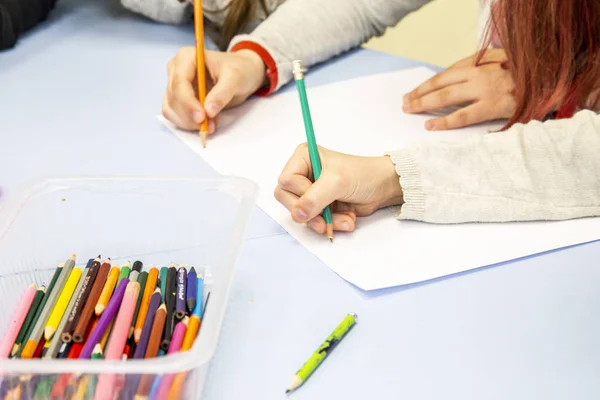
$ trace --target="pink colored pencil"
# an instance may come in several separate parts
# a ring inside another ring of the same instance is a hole
[[[129,282],[113,327],[113,328],[104,356],[106,360],[121,360],[122,358],[133,316],[137,302],[138,297],[140,293],[140,284],[137,282]]]
[[[36,285],[32,283],[25,291],[12,319],[9,327],[0,347],[0,359],[7,359],[11,351],[17,337],[20,329],[25,319],[33,301],[36,293]]]
[[[189,317],[185,316],[183,320],[178,323],[174,329],[169,348],[167,354],[171,354],[180,351],[187,328]],[[164,376],[161,382],[155,398],[158,399],[167,399],[168,397],[169,390],[174,379],[177,374],[171,374]]]
[[[140,290],[140,284],[137,282],[129,282],[127,285],[110,337],[104,356],[105,360],[121,360],[123,356],[123,352],[131,325]],[[110,400],[115,392],[117,381],[116,374],[100,374],[95,395],[95,400]]]

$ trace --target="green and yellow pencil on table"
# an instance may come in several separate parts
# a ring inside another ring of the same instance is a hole
[[[293,63],[293,70],[292,70],[297,89],[299,94],[307,140],[312,169],[315,181],[319,179],[322,169],[319,153],[314,131],[304,80],[304,72],[301,60],[295,60]],[[333,242],[333,221],[331,211],[329,205],[323,210],[322,215],[326,223],[328,239]]]
[[[337,346],[357,322],[358,316],[354,313],[348,313],[346,316],[330,335],[295,374],[286,390],[286,395],[299,387],[310,377],[326,358]]]

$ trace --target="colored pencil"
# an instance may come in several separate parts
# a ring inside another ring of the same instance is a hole
[[[143,263],[140,261],[138,260],[133,263],[132,270],[133,270],[137,271],[141,273],[143,268]]]
[[[190,315],[193,311],[196,303],[196,284],[197,274],[195,269],[192,265],[187,277],[186,300],[187,310]]]
[[[110,339],[105,352],[105,358],[108,360],[118,360],[122,358],[123,352],[125,346],[135,307],[140,290],[140,286],[138,282],[129,282],[126,288],[125,293],[116,318]]]
[[[21,357],[26,359],[32,357],[39,343],[40,339],[43,335],[45,326],[52,310],[56,304],[62,287],[63,287],[75,264],[76,257],[74,253],[65,264],[55,285],[55,287],[49,295],[48,300],[45,304],[41,314],[40,314],[32,331],[24,347]]]
[[[93,349],[97,343],[99,343],[108,326],[116,314],[119,307],[124,296],[127,285],[130,281],[125,277],[120,283],[108,303],[104,311],[100,317],[97,325],[90,335],[86,342],[80,355],[80,359],[85,359],[90,358]]]
[[[163,297],[162,301],[165,302],[166,300],[167,288],[166,283],[167,285],[167,281],[168,267],[164,266],[166,267],[161,267],[160,272],[160,284],[161,292]]]
[[[162,375],[155,375],[148,395],[148,399],[159,399],[161,398],[156,396],[158,396],[158,392],[162,382],[168,377],[171,375],[160,376]]]
[[[139,275],[137,281],[140,285],[140,294],[137,299],[136,306],[132,320],[131,326],[128,334],[128,338],[132,337],[134,333],[135,327],[141,306],[145,293],[145,289],[148,276],[148,272],[143,271]],[[133,270],[132,275],[134,271]]]
[[[141,334],[149,304],[155,288],[158,277],[159,272],[157,268],[151,268],[148,275],[144,291],[144,295],[142,299],[135,326],[134,335],[135,342],[138,343]]]
[[[73,342],[65,343],[63,342],[60,348],[59,347],[59,351],[57,354],[56,358],[63,359],[63,358],[67,358],[71,348],[71,346]]]
[[[21,341],[15,344],[16,352],[16,357],[21,357],[25,345],[39,319],[39,317],[43,311],[53,289],[62,273],[64,267],[64,263],[61,263],[56,269],[50,282],[47,289],[45,294],[37,308],[35,315],[33,316],[29,326],[27,330],[23,336]]]
[[[315,182],[319,179],[322,168],[315,136],[304,80],[304,72],[301,60],[296,60],[292,62],[293,68],[293,74],[299,96],[303,118],[311,163]],[[322,215],[326,223],[326,229],[329,240],[333,242],[333,221],[330,207],[326,206],[322,212]]]
[[[76,393],[73,399],[71,400],[84,400],[85,398],[85,394],[89,383],[90,377],[89,375],[85,375],[79,381]]]
[[[131,270],[130,275],[129,273],[129,278],[130,282],[134,282],[138,281],[140,273],[140,272],[135,270]]]
[[[186,314],[187,276],[187,272],[184,266],[182,265],[177,272],[177,286],[176,299],[175,316],[178,320],[182,320]]]
[[[127,261],[121,268],[119,276],[117,281],[117,285],[123,278],[129,278],[129,277],[131,270],[131,266],[129,261]],[[131,278],[130,281],[131,283]]]
[[[105,330],[100,341],[100,345],[104,351],[106,349],[106,345],[112,332],[112,331],[114,324],[115,319],[114,316],[108,325],[108,326]]]
[[[194,343],[200,328],[202,318],[203,314],[203,300],[204,285],[203,274],[199,272],[197,280],[197,300],[196,307],[193,312],[189,320],[187,329],[181,347],[181,351],[187,351],[191,349]]]
[[[344,319],[338,325],[325,341],[319,347],[296,373],[292,379],[286,391],[286,394],[295,390],[303,384],[311,375],[332,351],[336,348],[338,344],[346,335],[356,323],[357,317],[356,313],[348,313]]]
[[[107,306],[115,289],[120,272],[120,267],[117,265],[112,267],[110,271],[97,303],[94,309],[95,315],[100,316]]]
[[[159,347],[167,316],[166,305],[163,303],[158,309],[155,315],[147,347],[146,349],[145,358],[153,358],[157,356]]]
[[[152,295],[150,303],[147,309],[146,319],[145,319],[139,340],[137,343],[133,359],[139,359],[144,358],[146,351],[148,342],[151,332],[154,319],[158,308],[161,304],[161,295],[160,290],[161,289],[157,288]]]
[[[97,275],[86,301],[78,321],[77,322],[73,335],[73,341],[77,343],[82,343],[90,321],[94,315],[94,309],[97,303],[98,299],[105,284],[111,265],[110,257],[103,263],[98,271]]]
[[[90,269],[90,267],[86,267],[83,271],[76,287],[73,293],[58,326],[55,334],[54,334],[46,352],[43,357],[47,359],[51,359],[56,357],[63,341],[62,340],[64,329],[68,323],[70,315],[84,284]]]
[[[172,354],[180,351],[187,328],[189,320],[189,317],[186,316],[182,321],[178,322],[174,330],[173,336],[168,350],[167,354]],[[177,397],[168,397],[169,390],[173,381],[175,377],[175,374],[170,374],[163,377],[159,388],[157,392],[156,397],[152,396],[150,397],[160,399],[173,398]]]
[[[63,342],[71,342],[78,321],[83,308],[89,296],[101,266],[99,255],[91,264],[85,276],[81,278],[81,287],[77,295],[76,299],[68,317],[67,323],[61,335]]]
[[[0,345],[0,359],[7,359],[9,356],[18,335],[19,331],[23,324],[30,309],[36,294],[36,285],[32,284],[24,292],[12,318],[10,324]]]
[[[96,344],[92,352],[91,359],[94,360],[100,360],[104,358],[103,355],[103,351],[100,345],[101,344]]]
[[[165,303],[167,312],[163,336],[160,346],[166,353],[168,349],[173,331],[175,315],[174,317],[176,304],[177,292],[177,270],[173,264],[168,268],[166,286],[167,294],[165,297]]]
[[[11,356],[15,356],[17,353],[25,335],[28,329],[31,324],[36,313],[43,299],[46,292],[46,286],[40,286],[37,290],[30,308],[20,330],[14,345],[12,346]]]
[[[50,341],[58,328],[58,326],[76,289],[83,272],[80,268],[73,268],[67,280],[62,289],[55,305],[46,323],[44,330],[44,336],[46,341]]]

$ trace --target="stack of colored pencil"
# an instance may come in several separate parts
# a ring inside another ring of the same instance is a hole
[[[76,267],[76,258],[73,254],[65,263],[58,266],[47,287],[33,284],[26,288],[0,346],[0,360],[11,358],[56,360],[61,359],[92,359],[121,360],[159,357],[176,352],[189,350],[197,337],[203,315],[204,302],[204,274],[192,267],[188,270],[185,265],[172,264],[143,271],[143,263],[139,261],[114,266],[109,257],[102,262],[100,256],[89,260],[85,268]],[[128,379],[118,383],[115,376],[110,374],[90,375],[63,374],[39,379],[4,379],[0,392],[0,399],[13,397],[27,390],[39,398],[100,399],[119,390],[122,398],[151,398],[159,392],[171,398],[170,390],[180,390],[172,379],[166,379],[153,385],[152,376],[144,376],[140,379]]]

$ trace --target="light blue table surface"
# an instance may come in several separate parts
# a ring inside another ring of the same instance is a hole
[[[288,380],[349,310],[359,313],[359,324],[304,386],[288,398],[297,399],[600,399],[600,244],[596,242],[418,285],[365,293],[339,278],[263,213],[257,209],[248,228],[218,348],[209,372],[205,399],[283,399]],[[163,174],[210,176],[215,172],[156,121],[166,83],[165,64],[181,45],[193,45],[192,27],[159,26],[121,11],[118,5],[94,0],[79,1],[68,0],[61,2],[49,21],[21,40],[15,50],[0,53],[0,200],[26,181],[49,175]],[[309,86],[416,66],[417,62],[361,49],[314,70],[306,77]]]

